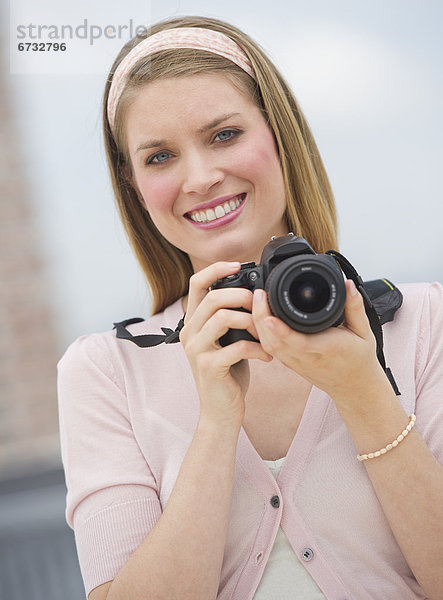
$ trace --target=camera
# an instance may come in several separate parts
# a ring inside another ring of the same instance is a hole
[[[294,330],[306,333],[316,333],[332,326],[336,327],[343,322],[346,293],[343,274],[335,259],[327,254],[317,254],[305,239],[291,234],[273,239],[263,249],[259,265],[254,262],[242,263],[240,270],[236,274],[217,280],[210,289],[242,287],[252,290],[263,289],[267,292],[270,309],[273,315],[279,318]],[[231,329],[219,341],[223,347],[240,340],[258,341],[245,330]]]

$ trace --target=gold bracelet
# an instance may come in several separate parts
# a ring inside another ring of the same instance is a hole
[[[358,455],[357,458],[359,461],[363,461],[369,459],[375,458],[387,453],[398,445],[408,434],[415,425],[416,417],[414,413],[409,416],[409,423],[399,436],[392,442],[385,447],[375,452],[367,454]]]

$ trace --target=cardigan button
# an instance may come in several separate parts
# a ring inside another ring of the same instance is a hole
[[[307,562],[311,561],[314,555],[313,551],[309,548],[304,548],[302,551],[301,555],[303,560]]]
[[[271,505],[275,508],[279,508],[280,504],[280,500],[278,496],[273,496],[270,501]]]

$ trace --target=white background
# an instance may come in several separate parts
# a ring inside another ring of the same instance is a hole
[[[333,186],[339,213],[341,251],[355,264],[365,279],[385,276],[397,282],[443,280],[442,199],[443,5],[439,0],[342,0],[226,2],[184,1],[150,3],[138,1],[105,2],[78,0],[74,3],[41,0],[30,10],[29,21],[51,22],[127,23],[130,17],[138,24],[178,15],[195,14],[222,18],[244,29],[267,51],[289,81],[311,125]],[[76,53],[67,53],[65,74],[51,74],[40,64],[38,73],[8,74],[16,112],[22,151],[23,176],[29,185],[44,253],[49,266],[53,302],[59,323],[62,349],[80,334],[110,329],[113,322],[132,316],[149,316],[149,303],[146,286],[119,223],[110,186],[101,136],[101,99],[108,70],[120,46],[128,40],[123,39],[117,43],[102,39],[96,46],[75,44]],[[25,0],[13,0],[10,15],[3,5],[3,48],[6,53],[15,32],[13,18],[27,19]],[[81,64],[95,65],[82,71]]]

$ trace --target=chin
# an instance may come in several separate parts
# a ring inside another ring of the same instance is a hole
[[[221,260],[247,262],[253,261],[258,262],[260,259],[261,253],[266,242],[263,245],[259,244],[257,245],[256,240],[252,240],[248,241],[247,239],[243,238],[237,234],[231,244],[225,241],[217,254],[222,257],[217,260]]]

